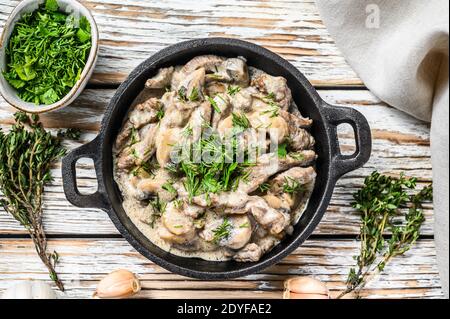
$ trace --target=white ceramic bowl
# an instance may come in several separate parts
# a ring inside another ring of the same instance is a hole
[[[98,29],[95,21],[89,10],[83,5],[77,1],[73,0],[58,0],[60,10],[64,12],[86,17],[91,25],[91,35],[92,47],[88,59],[79,79],[75,85],[68,94],[56,103],[48,105],[43,104],[39,105],[23,101],[18,97],[17,92],[6,80],[3,76],[2,71],[6,69],[6,61],[5,48],[7,47],[10,36],[14,29],[15,24],[20,20],[21,16],[25,13],[31,12],[37,9],[39,5],[45,2],[45,0],[24,0],[18,4],[9,17],[6,22],[0,40],[0,93],[8,103],[20,110],[30,113],[42,113],[62,108],[70,104],[80,95],[87,83],[94,70],[98,54]]]

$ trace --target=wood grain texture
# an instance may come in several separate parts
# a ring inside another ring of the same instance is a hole
[[[135,0],[130,1],[116,0],[81,1],[92,11],[100,31],[100,54],[97,67],[91,83],[102,84],[120,84],[129,72],[141,62],[162,48],[178,42],[196,38],[213,37],[231,37],[250,41],[262,45],[286,58],[302,71],[317,86],[348,86],[361,85],[361,81],[348,65],[334,44],[322,22],[313,1],[253,1],[231,0],[197,0],[194,5],[192,1],[177,0],[159,1]],[[0,0],[0,27],[7,17],[20,0]]]
[[[157,51],[171,44],[195,38],[219,36],[244,39],[264,46],[289,60],[316,86],[323,89],[318,93],[329,103],[357,109],[365,115],[372,129],[373,141],[372,157],[364,167],[346,175],[337,184],[329,207],[313,238],[281,262],[262,273],[227,281],[200,281],[172,274],[141,256],[123,239],[114,237],[119,235],[106,213],[95,209],[80,209],[69,204],[64,197],[59,163],[52,168],[54,180],[47,188],[44,196],[45,210],[44,225],[51,237],[49,250],[56,249],[62,257],[58,270],[67,288],[66,298],[90,298],[99,279],[111,271],[120,268],[129,269],[139,274],[144,288],[138,298],[281,298],[284,279],[296,275],[310,275],[326,282],[334,294],[343,288],[348,271],[355,261],[351,257],[358,252],[358,242],[354,239],[359,231],[359,217],[350,206],[352,195],[362,184],[364,178],[374,170],[396,175],[402,172],[418,178],[420,188],[431,181],[431,168],[428,124],[421,122],[382,103],[363,87],[360,79],[346,63],[321,21],[313,0],[199,0],[194,2],[182,0],[150,1],[142,0],[80,0],[92,10],[100,29],[100,57],[88,89],[70,107],[41,116],[43,123],[52,130],[71,127],[83,129],[82,141],[65,143],[69,150],[93,139],[97,134],[105,108],[116,88],[134,67]],[[364,290],[363,296],[370,298],[441,298],[442,294],[437,270],[433,234],[433,208],[431,204],[425,208],[426,219],[421,232],[425,236],[404,256],[394,260],[380,277]],[[49,280],[48,275],[37,256],[30,240],[21,238],[26,234],[18,224],[0,208],[0,293],[11,284],[22,279],[34,279]],[[95,191],[96,181],[92,163],[81,159],[78,164],[78,183],[81,192],[87,193]],[[353,133],[349,127],[342,125],[339,129],[339,137],[342,151],[348,154],[354,150]],[[0,128],[7,131],[13,122],[13,111],[0,96]],[[8,15],[20,0],[0,0],[0,31]]]
[[[324,218],[314,234],[341,235],[356,235],[359,231],[359,217],[350,206],[352,195],[362,183],[364,178],[374,170],[392,174],[398,174],[403,171],[408,175],[419,178],[421,186],[431,181],[431,164],[429,150],[429,130],[427,125],[380,102],[367,90],[324,90],[319,92],[327,102],[347,107],[354,107],[363,113],[369,121],[374,135],[372,156],[369,162],[362,168],[346,175],[337,184],[331,203]],[[63,193],[60,168],[56,166],[53,170],[54,181],[46,188],[45,201],[45,226],[49,234],[119,234],[104,211],[76,208],[67,202]],[[71,106],[59,111],[40,116],[46,126],[51,128],[78,127],[86,130],[82,137],[82,143],[93,139],[99,126],[106,105],[114,91],[110,90],[86,90],[82,96]],[[80,191],[91,192],[96,186],[95,174],[89,161],[81,160],[78,171]],[[19,234],[24,230],[10,217],[0,212],[0,234],[12,233]],[[6,128],[13,120],[12,111],[0,97],[0,125]],[[340,130],[340,145],[345,149],[351,149],[354,144],[351,131],[347,127]],[[433,226],[432,206],[428,205],[426,211],[426,221],[422,230],[423,234],[433,235]],[[72,143],[67,146],[71,148],[81,145],[80,143]]]
[[[61,257],[58,271],[67,289],[66,298],[90,298],[99,280],[110,271],[120,268],[126,268],[138,274],[142,282],[143,291],[136,297],[143,298],[201,298],[281,298],[284,280],[292,276],[299,275],[313,276],[325,282],[333,293],[343,289],[348,271],[355,261],[351,258],[357,252],[358,242],[350,240],[310,240],[281,262],[262,273],[226,281],[204,281],[192,279],[173,274],[147,260],[121,239],[108,240],[102,239],[76,239],[50,240],[49,249],[56,249]],[[437,298],[442,297],[436,266],[433,240],[420,240],[414,248],[404,256],[395,259],[387,267],[385,273],[369,284],[362,295],[369,298]],[[0,265],[0,292],[13,282],[29,278],[43,280],[48,280],[48,275],[35,254],[34,248],[29,240],[0,240],[0,254],[2,258]]]

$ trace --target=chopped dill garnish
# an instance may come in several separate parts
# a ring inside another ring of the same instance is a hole
[[[156,116],[158,120],[158,121],[162,121],[160,120],[164,117],[165,113],[164,109],[162,107],[157,111]]]
[[[167,191],[172,194],[177,194],[177,190],[176,190],[171,182],[167,182],[162,185],[162,189],[166,190]]]
[[[239,128],[244,130],[249,128],[250,126],[250,122],[248,118],[242,113],[240,114],[232,112],[232,121],[233,127]]]
[[[148,162],[144,162],[138,166],[134,167],[132,171],[130,172],[134,175],[132,176],[137,176],[141,174],[141,172],[145,172],[147,174],[151,176],[155,176],[155,169],[156,171],[159,167],[159,165],[157,162],[151,161],[146,161]]]
[[[304,189],[303,185],[293,178],[289,177],[285,177],[285,180],[283,186],[283,192],[291,194],[294,194],[303,191]]]
[[[189,101],[194,102],[192,101],[197,101],[199,98],[199,92],[197,88],[195,86],[191,91],[191,92],[189,96]]]
[[[177,92],[177,96],[180,101],[182,101],[186,102],[187,100],[186,92],[186,88],[184,87],[180,87],[182,88],[179,88]]]
[[[240,92],[241,88],[238,86],[233,86],[229,85],[227,89],[227,93],[231,96],[233,96],[239,92]]]
[[[193,128],[189,125],[187,125],[183,130],[181,134],[182,134],[183,137],[187,138],[193,135]]]
[[[156,221],[157,220],[161,217],[165,210],[167,203],[164,202],[160,200],[159,196],[156,195],[156,196],[149,201],[149,206],[153,207],[152,208],[152,215],[151,213],[149,225],[153,228]]]
[[[214,109],[216,112],[220,114],[221,112],[220,108],[218,106],[216,101],[212,98],[208,96],[207,98],[211,105]]]
[[[249,228],[250,226],[249,222],[246,222],[242,224],[238,227],[241,228]]]
[[[229,237],[232,229],[232,225],[227,217],[226,216],[223,220],[222,224],[220,225],[215,229],[213,231],[214,234],[213,241],[215,244],[219,243],[221,240],[226,239]]]
[[[305,155],[300,152],[291,152],[293,153],[289,153],[289,156],[294,159],[300,161],[306,160],[305,159]]]
[[[284,142],[280,144],[279,143],[277,153],[279,158],[286,158],[286,157],[288,153],[287,149],[288,147],[288,143]]]
[[[188,194],[190,201],[194,196],[206,193],[217,193],[234,189],[239,181],[248,176],[247,168],[249,167],[248,156],[244,153],[244,163],[235,162],[233,156],[236,152],[238,146],[236,142],[232,144],[233,151],[231,152],[226,145],[223,144],[220,138],[217,134],[213,134],[206,138],[202,138],[192,144],[189,156],[185,156],[178,165],[167,168],[174,173],[179,173],[181,177],[185,177],[184,183],[184,187]],[[208,161],[203,160],[198,163],[192,161],[194,154],[201,154],[202,159],[209,158]]]
[[[132,127],[131,129],[130,146],[131,146],[137,143],[139,140],[138,130],[134,127]]]
[[[270,115],[271,118],[279,116],[280,106],[276,103],[275,99],[275,95],[274,93],[270,93],[262,100],[269,105],[269,108],[261,113],[261,115],[267,114],[271,114]]]
[[[259,185],[259,190],[262,192],[267,192],[265,191],[269,190],[270,186],[270,184],[266,182]]]

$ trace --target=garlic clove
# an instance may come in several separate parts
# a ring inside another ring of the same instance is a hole
[[[328,289],[326,285],[320,281],[310,277],[295,277],[285,281],[285,291],[283,297],[284,299],[325,299],[329,298],[329,293]],[[323,296],[323,298],[318,297]]]
[[[137,277],[131,272],[127,270],[120,269],[112,272],[102,279],[98,284],[96,292],[94,293],[94,297],[101,298],[126,298],[131,296],[137,293],[141,290],[141,286],[139,281]]]

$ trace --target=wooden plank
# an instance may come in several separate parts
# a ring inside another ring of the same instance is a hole
[[[319,92],[324,99],[330,103],[358,109],[366,116],[372,128],[374,137],[372,158],[364,167],[345,176],[338,182],[329,208],[315,234],[357,234],[359,227],[359,217],[350,206],[352,195],[362,183],[365,176],[376,170],[392,174],[398,174],[403,171],[409,176],[414,176],[420,179],[420,187],[431,181],[431,165],[429,145],[429,126],[380,102],[369,92],[365,90],[342,91],[338,90],[324,90]],[[58,163],[53,170],[54,181],[46,188],[45,201],[45,226],[49,234],[119,234],[105,212],[94,209],[82,209],[74,207],[67,202],[63,193],[60,168]],[[77,127],[86,130],[82,137],[81,144],[93,139],[98,129],[106,105],[113,94],[114,90],[86,90],[74,104],[60,111],[44,114],[41,118],[45,125],[54,129],[69,127]],[[95,174],[89,161],[82,160],[78,171],[80,190],[86,192],[94,190],[96,186]],[[0,234],[23,234],[23,229],[10,217],[0,210]],[[0,97],[0,127],[7,129],[13,120],[13,111]],[[432,206],[428,205],[426,211],[426,220],[421,233],[428,235],[433,235],[433,223]],[[341,145],[345,148],[351,148],[353,143],[350,130],[343,128],[340,133]],[[69,148],[78,147],[80,143],[68,143]]]
[[[286,58],[302,71],[317,86],[347,86],[362,85],[361,81],[345,61],[321,21],[314,1],[275,1],[205,0],[197,0],[193,6],[191,1],[172,0],[166,1],[157,1],[135,0],[126,2],[119,0],[88,0],[83,2],[93,12],[100,31],[100,54],[96,70],[90,83],[103,84],[120,84],[131,70],[144,60],[162,48],[188,39],[211,37],[229,37],[243,39],[262,45]],[[4,22],[19,0],[0,0],[0,27]]]
[[[282,297],[283,281],[292,276],[313,276],[325,282],[334,294],[344,288],[347,273],[354,262],[352,256],[358,252],[358,242],[350,240],[310,240],[281,262],[261,273],[226,281],[204,281],[192,279],[173,274],[154,264],[135,251],[124,239],[95,239],[75,240],[50,240],[49,250],[56,249],[61,257],[58,271],[67,289],[66,298],[89,298],[94,290],[99,279],[111,271],[121,268],[129,269],[139,275],[144,290],[136,297],[143,298],[276,298]],[[363,295],[368,298],[437,298],[442,297],[437,269],[434,244],[432,240],[420,240],[414,248],[404,256],[394,259],[382,275],[369,284]],[[0,239],[0,252],[2,259],[0,266],[0,292],[18,280],[29,279],[48,280],[48,275],[36,255],[30,240]]]

